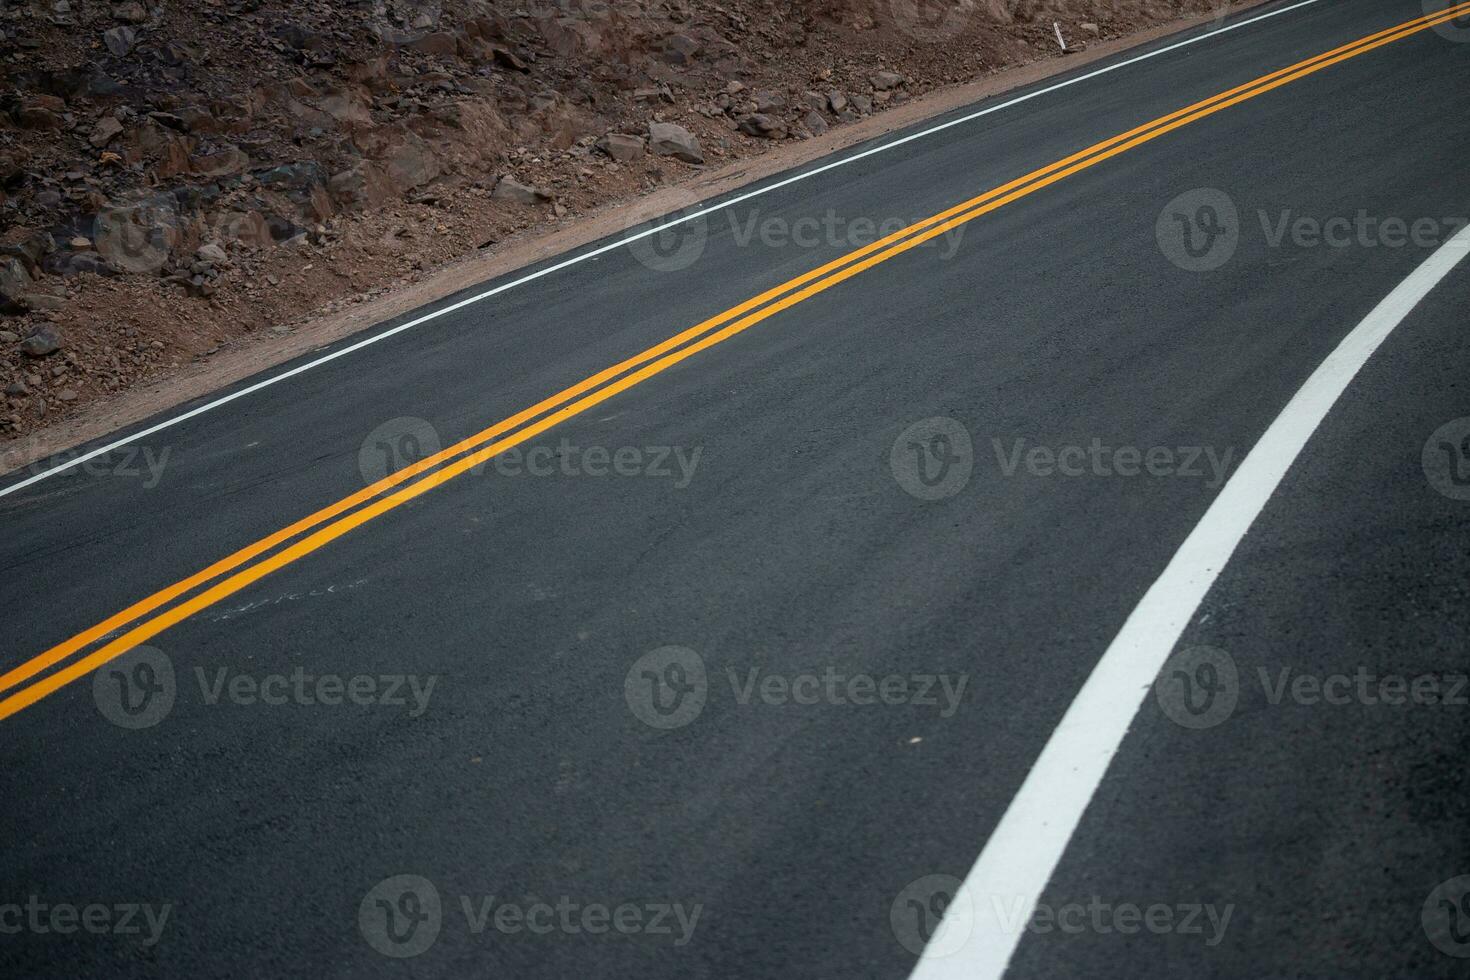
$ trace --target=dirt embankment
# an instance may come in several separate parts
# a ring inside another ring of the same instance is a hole
[[[196,0],[192,3],[76,0],[0,1],[0,441],[11,441],[82,413],[107,414],[110,398],[164,381],[202,360],[290,334],[295,326],[410,286],[450,259],[498,248],[714,168],[883,113],[924,93],[1043,59],[1061,58],[1054,22],[1074,52],[1185,16],[1220,11],[1221,0],[570,0]]]

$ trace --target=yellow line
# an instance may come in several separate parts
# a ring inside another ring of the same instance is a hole
[[[1469,2],[1381,31],[1254,80],[1120,134],[953,207],[826,264],[690,328],[444,450],[399,471],[240,550],[192,576],[158,592],[0,676],[0,691],[15,686],[133,621],[291,539],[474,447],[481,449],[295,543],[129,631],[88,656],[0,702],[0,719],[6,718],[191,615],[382,514],[664,370],[808,298],[984,214],[1171,131],[1330,66],[1451,19],[1470,8]],[[559,406],[565,406],[507,438],[484,444]],[[591,394],[577,397],[617,377]],[[697,343],[675,350],[706,333]]]
[[[1429,15],[1379,32],[1223,92],[1073,154],[872,243],[776,287],[676,335],[663,342],[574,385],[423,460],[399,470],[357,492],[227,556],[198,573],[149,596],[91,628],[0,675],[0,692],[14,687],[113,632],[309,530],[381,494],[552,409],[737,317],[910,235],[948,219],[1093,154],[1204,107],[1358,47],[1439,16],[1445,19],[1470,6],[1468,1],[1435,15]]]

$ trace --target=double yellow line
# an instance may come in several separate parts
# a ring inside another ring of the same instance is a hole
[[[191,576],[153,594],[1,675],[0,692],[20,688],[0,700],[0,719],[4,719],[191,616],[362,525],[551,428],[778,313],[951,230],[1065,178],[1203,118],[1334,65],[1470,12],[1468,1],[1357,40],[1198,102],[1087,148],[952,207],[747,300],[471,436],[239,550]],[[89,654],[73,660],[75,655],[121,630],[125,630]]]

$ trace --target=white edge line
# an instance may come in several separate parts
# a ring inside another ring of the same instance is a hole
[[[1296,3],[1192,37],[997,104],[787,178],[613,242],[444,307],[263,380],[86,453],[0,490],[0,498],[82,463],[292,377],[447,314],[653,235],[825,172],[1050,93],[1247,26],[1322,1],[1302,0]]]
[[[919,959],[910,980],[989,980],[1002,976],[1047,883],[1157,675],[1209,589],[1295,460],[1337,400],[1378,347],[1421,301],[1470,251],[1469,227],[1441,246],[1354,328],[1312,374],[1248,454],[1112,641],[1065,713],[948,908],[961,913],[955,930],[969,929],[962,946],[955,935]]]

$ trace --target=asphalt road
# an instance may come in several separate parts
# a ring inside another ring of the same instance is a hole
[[[1469,31],[1417,32],[1254,97],[1085,168],[790,306],[191,613],[125,656],[0,720],[0,972],[7,976],[907,977],[950,883],[964,876],[1092,667],[1246,453],[1335,345],[1469,217]],[[1179,647],[1206,650],[1212,673],[1165,674],[1130,730],[1019,942],[1010,976],[1463,976],[1470,944],[1467,766],[1468,490],[1423,463],[1470,432],[1440,427],[1470,414],[1463,322],[1470,266],[1458,266],[1401,325],[1334,407],[1205,600]],[[0,669],[11,669],[217,560],[716,314],[909,224],[1180,108],[1423,14],[1418,1],[1338,0],[1305,6],[957,125],[711,214],[664,249],[620,248],[443,316],[156,434],[135,446],[0,498]],[[1169,685],[1211,680],[1230,704],[1201,714]],[[1386,703],[1383,678],[1434,697]],[[1407,244],[1387,218],[1422,232]]]

